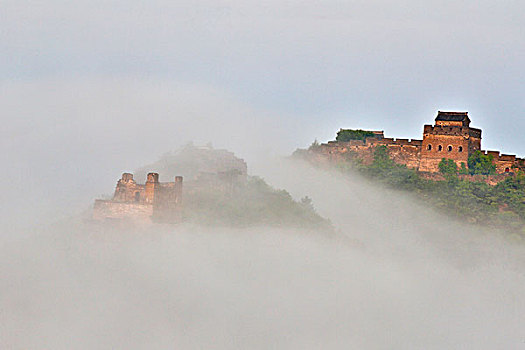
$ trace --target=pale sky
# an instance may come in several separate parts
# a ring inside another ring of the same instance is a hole
[[[227,148],[247,159],[249,165],[264,154],[289,154],[297,147],[307,147],[313,140],[326,141],[333,138],[340,127],[384,130],[388,137],[421,138],[423,124],[432,123],[438,110],[468,111],[475,127],[483,128],[483,148],[525,156],[524,127],[525,2],[521,1],[135,1],[5,1],[0,2],[0,90],[4,175],[12,181],[2,184],[14,214],[26,207],[29,196],[33,203],[45,203],[78,209],[102,193],[110,193],[119,174],[155,160],[158,156],[191,140]]]

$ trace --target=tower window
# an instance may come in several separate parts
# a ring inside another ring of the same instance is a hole
[[[448,147],[448,152],[450,152],[454,149],[453,148],[450,144]]]
[[[458,152],[463,152],[463,147],[461,146],[458,147]]]
[[[438,151],[442,151],[443,148],[442,145],[439,145],[438,147]]]
[[[510,168],[506,167],[508,168],[505,168],[505,172],[507,173],[510,172]]]
[[[432,150],[432,146],[430,143],[427,147],[428,151],[431,151]]]

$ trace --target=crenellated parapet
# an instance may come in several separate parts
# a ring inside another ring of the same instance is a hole
[[[434,125],[423,125],[423,140],[391,138],[385,138],[383,132],[365,131],[376,134],[363,140],[353,140],[344,142],[334,141],[319,145],[311,149],[309,153],[316,153],[319,157],[329,161],[338,161],[356,157],[366,164],[370,164],[374,158],[374,151],[379,146],[384,146],[388,149],[390,156],[395,162],[425,173],[439,173],[439,164],[443,158],[455,161],[459,168],[463,166],[468,167],[468,161],[470,156],[481,149],[482,130],[470,126],[471,122],[467,112],[447,112],[439,111]],[[501,154],[496,151],[482,151],[486,154],[492,155],[497,173],[503,174],[520,169],[525,171],[525,159],[519,158],[514,155]]]
[[[370,140],[371,145],[372,144],[378,145],[393,146],[404,146],[421,147],[422,143],[422,140],[409,139],[389,138],[383,138],[385,139],[375,140]],[[366,140],[369,141],[369,139]]]
[[[517,169],[525,170],[525,159],[519,158],[515,155],[502,154],[498,151],[490,151],[484,150],[486,151],[482,151],[484,155],[488,155],[492,157],[493,162],[496,166],[496,173],[506,173],[513,172]]]
[[[447,126],[435,125],[424,125],[424,135],[435,135],[452,136],[457,137],[459,136],[467,138],[477,138],[481,139],[482,132],[480,129],[468,127]]]
[[[366,164],[371,164],[374,158],[374,153],[377,147],[384,146],[388,148],[390,155],[394,161],[400,164],[404,164],[411,168],[418,168],[422,144],[422,140],[385,138],[371,137],[364,140],[353,140],[345,142],[333,141],[320,145],[316,148],[315,153],[322,154],[325,159],[334,162],[344,160],[350,158],[358,158]]]

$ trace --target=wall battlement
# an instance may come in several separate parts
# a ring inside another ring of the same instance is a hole
[[[422,144],[422,140],[405,139],[387,138],[383,138],[385,139],[377,140],[373,140],[367,139],[367,142],[369,142],[372,144],[385,145],[389,145],[396,146],[394,145],[420,147]]]
[[[482,131],[479,129],[468,127],[461,126],[441,125],[424,125],[424,135],[434,134],[437,135],[460,136],[469,137],[481,138]]]
[[[439,164],[443,158],[454,160],[460,168],[463,162],[468,169],[468,158],[475,152],[481,150],[482,129],[470,127],[471,122],[468,116],[468,112],[447,112],[439,111],[434,125],[423,125],[423,140],[411,139],[385,138],[383,132],[375,132],[378,136],[370,137],[363,140],[353,140],[345,142],[330,141],[311,150],[318,154],[318,158],[333,161],[344,160],[350,158],[360,158],[365,164],[369,164],[373,161],[374,149],[379,146],[386,146],[392,159],[397,163],[402,164],[422,172],[435,173],[439,171]],[[519,158],[514,155],[501,154],[497,151],[481,151],[493,156],[493,161],[496,166],[496,171],[501,174],[511,172],[517,169],[525,170],[525,159]]]
[[[521,169],[525,169],[525,158],[519,158],[515,155],[502,154],[498,151],[489,151],[485,150],[481,151],[486,155],[489,155],[493,157],[493,162],[496,166],[496,171],[499,173],[505,173],[512,172],[515,168]]]
[[[328,141],[327,144],[322,144],[330,147],[339,147],[343,146],[352,147],[357,147],[369,145],[402,145],[413,146],[417,147],[422,145],[422,140],[410,139],[383,138],[370,137],[363,140],[354,140],[342,142],[340,141]]]

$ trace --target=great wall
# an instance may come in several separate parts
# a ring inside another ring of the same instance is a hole
[[[142,222],[177,223],[182,221],[183,176],[176,175],[181,168],[189,181],[184,184],[184,196],[192,196],[206,188],[216,194],[233,193],[234,189],[247,180],[247,166],[244,160],[235,157],[231,152],[203,147],[187,146],[182,153],[174,158],[155,163],[149,166],[158,169],[170,178],[174,178],[173,182],[159,182],[159,173],[155,172],[148,173],[144,184],[137,183],[132,173],[123,173],[117,184],[113,197],[109,199],[99,199],[95,201],[92,219],[99,221],[128,220]],[[470,181],[483,181],[494,185],[520,170],[525,172],[525,159],[495,151],[481,150],[482,130],[470,126],[470,120],[467,112],[445,112],[439,111],[433,125],[423,125],[423,140],[386,138],[383,131],[371,131],[357,130],[365,135],[362,139],[330,141],[326,143],[313,145],[307,150],[297,150],[311,160],[333,164],[353,159],[358,159],[365,164],[371,164],[374,160],[374,155],[377,148],[383,146],[387,148],[389,156],[393,161],[418,171],[425,177],[436,180],[443,178],[439,173],[439,165],[442,159],[452,159],[459,167],[468,168],[469,157],[477,151],[490,156],[495,167],[496,175],[482,177],[467,175]],[[138,171],[139,178],[145,174],[145,168]],[[340,133],[355,130],[340,129]]]
[[[180,176],[175,177],[175,182],[159,183],[159,173],[149,173],[145,184],[137,184],[131,173],[123,173],[121,179],[118,181],[114,195],[111,200],[105,200],[99,199],[95,201],[93,213],[93,219],[97,220],[120,219],[129,218],[135,221],[145,221],[168,222],[173,223],[181,220],[182,193],[183,187],[183,178]]]
[[[174,159],[167,159],[148,166],[156,168],[158,172],[147,173],[145,184],[138,184],[132,173],[123,173],[117,183],[112,199],[96,199],[94,205],[92,219],[96,221],[129,221],[147,223],[180,223],[183,219],[183,176],[172,174],[183,174],[186,179],[184,186],[184,197],[190,197],[201,191],[209,189],[218,194],[228,195],[240,184],[246,181],[247,173],[247,166],[245,160],[235,157],[232,152],[204,147],[185,146]],[[174,179],[174,182],[159,182],[159,173]],[[144,169],[139,169],[136,174],[138,178],[143,177]]]
[[[502,154],[498,151],[489,151],[481,149],[482,130],[469,126],[471,122],[468,116],[468,112],[447,112],[439,111],[434,125],[423,125],[423,140],[411,139],[384,138],[384,131],[369,131],[370,136],[361,140],[339,141],[331,141],[312,147],[307,151],[310,158],[335,163],[351,158],[358,158],[367,165],[373,162],[375,149],[379,146],[386,146],[390,156],[396,163],[405,165],[409,168],[415,169],[422,173],[430,174],[439,172],[439,164],[443,158],[454,160],[459,168],[463,165],[468,169],[468,159],[473,153],[480,151],[485,155],[490,155],[495,166],[497,174],[511,174],[517,170],[525,170],[525,159],[519,158],[514,155]]]

